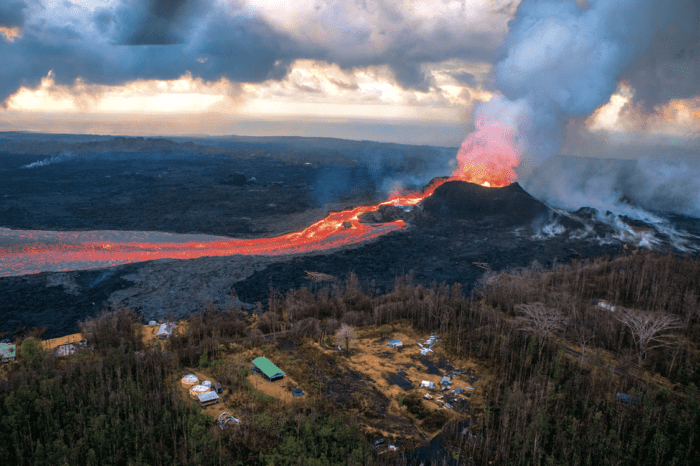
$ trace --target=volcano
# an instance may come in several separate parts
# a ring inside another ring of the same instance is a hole
[[[423,211],[436,216],[467,220],[495,222],[504,226],[512,226],[529,222],[544,218],[550,214],[550,210],[547,206],[530,195],[516,182],[504,187],[491,188],[472,183],[460,181],[448,181],[437,188],[433,193],[422,202]]]

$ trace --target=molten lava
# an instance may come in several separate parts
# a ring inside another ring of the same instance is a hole
[[[513,131],[494,123],[478,123],[476,131],[465,140],[458,154],[459,167],[452,176],[435,179],[420,192],[393,192],[388,200],[376,206],[360,206],[348,211],[334,212],[300,232],[286,234],[278,237],[242,240],[200,235],[171,235],[159,233],[119,232],[74,232],[6,231],[5,238],[13,246],[0,248],[0,276],[22,275],[47,271],[63,271],[87,269],[168,258],[190,259],[208,256],[247,255],[276,255],[302,253],[338,248],[370,240],[404,227],[405,223],[400,220],[377,225],[361,223],[358,218],[361,214],[378,210],[381,205],[406,206],[417,204],[430,195],[446,181],[459,180],[494,187],[506,186],[517,178],[513,169],[519,162],[518,154],[513,145]]]

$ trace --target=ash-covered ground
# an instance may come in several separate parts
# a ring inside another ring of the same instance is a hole
[[[378,203],[397,182],[417,188],[436,175],[451,173],[449,164],[457,149],[321,139],[283,138],[235,138],[188,141],[156,139],[37,135],[6,133],[0,135],[0,228],[63,231],[119,230],[209,234],[241,238],[268,237],[303,229],[332,210]],[[267,299],[272,287],[279,292],[312,284],[307,271],[319,272],[343,279],[353,272],[362,285],[383,291],[393,286],[396,277],[412,272],[415,283],[462,283],[467,293],[486,271],[528,266],[536,261],[544,266],[604,255],[615,255],[627,248],[646,247],[695,254],[700,221],[689,217],[635,219],[585,208],[575,212],[551,208],[533,198],[517,184],[496,190],[457,182],[446,183],[420,205],[410,209],[386,207],[362,217],[366,223],[380,223],[402,218],[408,226],[368,243],[321,253],[278,257],[240,256],[147,262],[96,270],[38,274],[0,279],[0,331],[9,335],[19,327],[48,326],[47,338],[76,331],[77,322],[109,305],[133,307],[146,319],[178,318],[212,305],[219,308],[234,304],[233,289],[241,302],[252,306]]]

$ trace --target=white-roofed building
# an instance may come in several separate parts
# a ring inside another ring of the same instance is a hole
[[[157,338],[161,339],[165,339],[172,335],[173,332],[177,324],[173,323],[164,323],[162,324],[161,324],[156,334]]]

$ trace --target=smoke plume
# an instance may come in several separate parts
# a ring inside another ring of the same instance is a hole
[[[71,152],[66,151],[61,154],[52,156],[39,161],[34,162],[20,167],[22,169],[29,169],[51,165],[52,164],[69,160],[74,156]]]
[[[507,178],[513,166],[526,189],[538,180],[530,176],[535,167],[541,166],[560,151],[565,134],[566,122],[572,117],[589,115],[608,100],[617,87],[619,78],[652,44],[657,33],[664,28],[671,16],[668,12],[676,2],[657,2],[650,0],[590,0],[582,7],[573,1],[547,0],[525,0],[519,5],[495,70],[495,80],[499,94],[491,100],[477,105],[474,112],[476,131],[463,144],[458,157],[461,173],[481,166],[484,146],[477,142],[485,137],[497,139],[493,152],[501,156],[491,158],[498,172]]]

